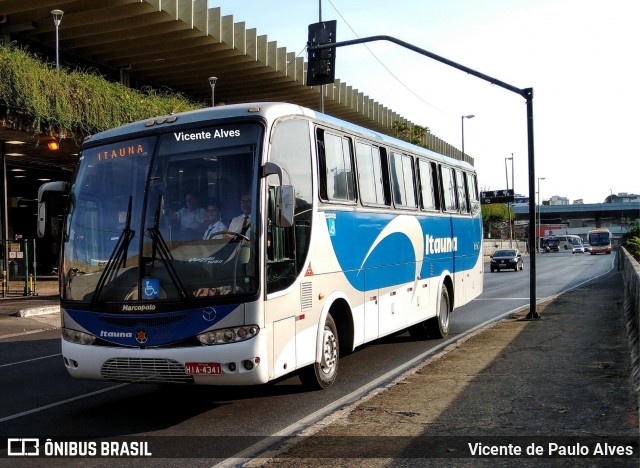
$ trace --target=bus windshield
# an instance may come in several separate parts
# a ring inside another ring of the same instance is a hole
[[[256,220],[254,212],[259,148],[263,129],[259,124],[243,123],[192,129],[87,148],[81,153],[79,168],[71,188],[69,199],[69,215],[65,229],[63,252],[63,299],[91,303],[149,300],[196,300],[200,297],[256,294],[255,236],[251,232]]]
[[[610,242],[610,232],[593,232],[589,234],[589,244],[593,246],[607,246]]]

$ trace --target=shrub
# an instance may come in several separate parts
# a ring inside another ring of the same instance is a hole
[[[98,75],[87,71],[62,69],[58,72],[53,65],[41,61],[21,48],[0,46],[0,104],[5,110],[5,126],[30,131],[35,134],[47,134],[80,140],[90,134],[135,121],[151,117],[200,108],[203,104],[196,104],[179,94],[161,93],[152,89],[138,91],[117,83],[110,82]]]
[[[623,235],[622,240],[622,244],[636,260],[640,262],[640,226],[636,226],[630,230],[630,231]]]

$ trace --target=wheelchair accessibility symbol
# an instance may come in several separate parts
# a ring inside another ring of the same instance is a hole
[[[336,235],[336,228],[335,219],[327,219],[327,223],[329,234],[332,237]]]
[[[160,288],[159,283],[159,279],[154,278],[150,279],[144,279],[142,286],[142,295],[143,299],[150,299],[159,298]]]

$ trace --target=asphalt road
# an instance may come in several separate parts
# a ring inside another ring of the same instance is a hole
[[[470,330],[498,317],[503,317],[528,304],[529,279],[527,258],[522,272],[485,273],[484,293],[478,299],[456,311],[452,317],[451,333],[447,340],[415,341],[405,334],[376,341],[363,347],[341,360],[340,376],[334,386],[324,391],[307,392],[295,376],[265,386],[236,388],[188,387],[119,384],[72,380],[67,374],[61,362],[59,332],[55,330],[0,339],[0,387],[4,396],[0,411],[0,435],[4,438],[36,437],[41,438],[69,438],[73,440],[153,436],[207,436],[219,441],[225,436],[238,436],[238,447],[229,447],[226,457],[266,436],[290,434],[320,419],[335,409],[357,400],[362,394],[388,381],[428,355],[435,353]],[[538,299],[549,297],[594,279],[610,270],[614,263],[615,255],[597,256],[558,253],[538,255]],[[190,459],[189,466],[211,466],[216,460]],[[173,458],[160,466],[181,466],[185,463]],[[92,460],[93,466],[107,466],[107,460]],[[55,466],[56,460],[48,459],[45,466]],[[69,466],[69,460],[60,460],[60,466]],[[128,460],[127,466],[135,466],[135,460]]]

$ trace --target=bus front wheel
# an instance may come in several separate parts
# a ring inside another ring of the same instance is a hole
[[[300,373],[300,380],[306,387],[316,390],[327,388],[333,384],[337,378],[339,359],[339,340],[336,325],[331,315],[328,314],[324,327],[321,339],[322,344],[321,360],[313,364],[302,369]]]

